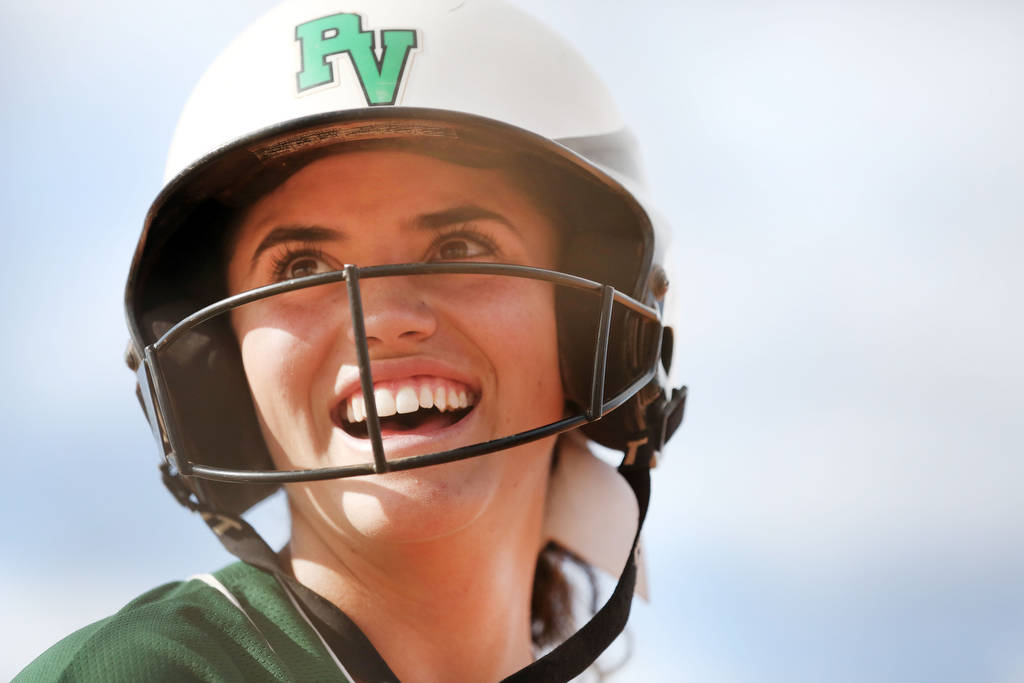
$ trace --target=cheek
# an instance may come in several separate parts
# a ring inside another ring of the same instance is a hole
[[[287,449],[301,437],[303,430],[309,430],[311,420],[315,417],[313,409],[319,388],[316,381],[322,362],[329,350],[325,334],[310,336],[310,325],[301,325],[299,320],[283,320],[271,325],[264,320],[257,326],[247,326],[245,318],[240,316],[232,321],[239,339],[243,365],[253,398],[269,444],[277,444]]]
[[[265,327],[260,327],[247,332],[241,340],[241,349],[243,364],[252,392],[259,399],[276,389],[286,395],[296,389],[288,379],[301,375],[303,361],[299,350],[303,345],[299,338],[283,330]]]
[[[486,300],[477,302],[474,319],[476,329],[484,331],[479,338],[483,352],[494,367],[497,381],[497,393],[505,424],[517,430],[534,427],[561,418],[564,407],[564,393],[561,381],[553,286],[524,279],[489,288]]]

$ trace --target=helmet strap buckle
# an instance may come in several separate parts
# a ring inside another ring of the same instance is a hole
[[[647,467],[652,469],[658,465],[658,454],[662,452],[665,444],[682,423],[687,395],[687,389],[685,386],[673,390],[669,399],[662,392],[647,408],[647,430],[627,442],[621,467]]]
[[[662,394],[648,409],[649,428],[651,433],[655,451],[660,453],[666,443],[682,423],[688,391],[686,386],[672,389],[671,397],[666,399]]]

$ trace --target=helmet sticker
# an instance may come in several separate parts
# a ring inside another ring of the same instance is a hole
[[[299,95],[321,86],[338,84],[338,75],[334,70],[334,63],[340,63],[340,55],[347,53],[354,68],[368,105],[373,106],[394,104],[411,50],[417,47],[417,31],[409,29],[380,30],[382,48],[379,59],[376,52],[375,32],[371,30],[363,31],[361,15],[350,13],[340,13],[312,20],[298,25],[295,34],[301,49],[301,69],[297,74],[297,87]]]

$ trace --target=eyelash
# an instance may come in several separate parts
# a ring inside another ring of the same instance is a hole
[[[272,276],[275,283],[289,278],[284,271],[297,259],[302,258],[312,258],[327,262],[330,260],[322,249],[313,245],[303,245],[298,248],[287,247],[281,250],[280,253],[274,254],[271,263]]]
[[[434,252],[445,242],[455,237],[462,237],[474,242],[483,247],[492,255],[501,255],[501,250],[496,241],[490,234],[478,226],[470,224],[463,224],[447,228],[444,228],[431,244],[428,253]]]
[[[478,226],[466,224],[443,229],[432,242],[428,249],[428,254],[435,252],[447,241],[457,237],[465,238],[484,248],[491,255],[500,255],[501,251],[493,237]],[[312,244],[303,244],[296,248],[292,247],[285,247],[272,256],[271,267],[273,281],[278,282],[289,278],[286,273],[287,268],[299,258],[313,258],[329,264],[330,260],[322,248]]]

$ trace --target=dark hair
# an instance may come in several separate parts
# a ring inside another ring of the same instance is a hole
[[[536,651],[553,646],[572,635],[576,629],[574,610],[575,589],[563,568],[568,564],[572,564],[580,568],[588,580],[591,593],[588,608],[592,614],[596,609],[596,580],[593,567],[554,541],[549,541],[538,555],[531,598],[531,638]]]

